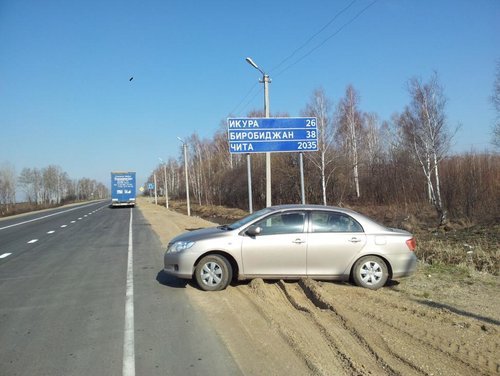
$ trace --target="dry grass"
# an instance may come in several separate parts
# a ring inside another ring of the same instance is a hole
[[[441,231],[429,232],[422,232],[417,234],[418,244],[416,253],[419,259],[424,262],[430,264],[459,265],[464,265],[478,271],[485,272],[495,275],[499,275],[500,263],[500,225],[497,224],[492,226],[477,226],[445,232]]]
[[[36,211],[40,211],[50,209],[52,209],[64,206],[82,203],[87,201],[68,200],[64,200],[59,204],[48,204],[50,203],[38,204],[25,202],[7,205],[0,205],[0,219],[10,217],[10,216],[26,214]]]
[[[211,205],[205,205],[201,206],[195,203],[191,203],[190,207],[192,215],[197,216],[221,224],[228,224],[236,221],[249,214],[248,212],[237,208],[229,208],[221,206]],[[185,201],[180,201],[176,200],[174,201],[169,201],[169,208],[180,213],[187,214],[187,206]],[[165,202],[164,198],[158,198],[158,204],[164,206]]]
[[[445,265],[469,268],[476,271],[483,272],[498,276],[500,268],[500,224],[496,221],[490,224],[475,224],[465,219],[459,219],[451,221],[445,226],[437,228],[436,212],[430,207],[409,206],[405,208],[390,206],[355,206],[354,210],[361,212],[388,226],[405,229],[413,233],[417,240],[416,254],[421,262],[431,265]]]

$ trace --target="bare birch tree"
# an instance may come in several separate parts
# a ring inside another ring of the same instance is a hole
[[[383,144],[381,138],[380,131],[379,120],[377,115],[373,113],[365,113],[363,117],[365,135],[364,133],[364,147],[361,149],[365,151],[364,152],[367,163],[371,166],[376,162],[377,158],[381,157],[383,153]]]
[[[333,150],[334,144],[334,137],[335,133],[331,113],[332,103],[326,96],[322,88],[314,90],[310,100],[302,114],[305,116],[317,117],[318,143],[319,153],[306,153],[306,158],[308,158],[314,166],[318,168],[321,176],[321,183],[323,204],[327,206],[327,187],[329,179],[333,175],[335,168],[335,154]]]
[[[414,78],[409,81],[408,90],[412,100],[399,119],[399,126],[406,144],[411,148],[422,169],[427,182],[428,192],[430,199],[438,214],[440,224],[444,224],[447,219],[447,213],[444,207],[441,195],[441,187],[439,171],[439,163],[445,156],[449,149],[452,136],[447,127],[445,110],[446,100],[436,72],[428,82],[424,84],[420,79]]]
[[[363,123],[362,112],[358,109],[360,98],[359,100],[359,95],[352,85],[348,85],[346,89],[345,96],[339,103],[338,108],[338,131],[344,147],[347,151],[352,170],[353,177],[356,195],[356,197],[360,198],[359,171],[359,149],[360,139],[362,132]]]
[[[50,165],[42,170],[44,192],[45,198],[44,202],[51,204],[60,204],[63,196],[62,180],[65,176],[60,166]]]
[[[11,205],[15,204],[16,198],[16,176],[14,166],[9,163],[4,163],[0,168],[0,212],[9,212]]]
[[[207,167],[210,165],[209,161],[211,157],[209,154],[209,150],[207,146],[208,142],[206,141],[202,141],[196,133],[187,139],[191,150],[190,152],[192,162],[191,163],[190,179],[192,180],[193,194],[198,201],[199,205],[203,204],[202,200],[205,199],[205,203],[209,204],[208,194],[210,193],[208,188],[209,184],[207,184],[208,177],[207,177],[209,170]]]
[[[35,176],[34,169],[28,168],[23,168],[18,178],[18,184],[21,189],[25,194],[26,200],[30,203],[37,202],[37,194]]]

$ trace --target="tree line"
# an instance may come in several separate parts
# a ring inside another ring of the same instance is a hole
[[[343,97],[333,102],[321,88],[315,90],[300,115],[317,117],[319,151],[304,153],[306,203],[332,205],[396,205],[410,211],[427,205],[435,210],[438,224],[445,224],[449,218],[465,217],[474,220],[495,219],[500,211],[500,156],[493,151],[479,153],[475,151],[459,154],[449,153],[458,126],[450,126],[446,116],[446,96],[437,74],[433,74],[427,81],[415,77],[408,81],[408,104],[388,120],[381,120],[377,114],[364,112],[361,108],[361,94],[351,85],[347,86]],[[196,133],[187,138],[189,187],[192,197],[199,205],[221,205],[248,209],[247,160],[246,155],[231,155],[229,151],[226,123],[222,121],[219,129],[211,139],[200,139]],[[299,155],[295,153],[274,153],[272,157],[272,204],[301,203],[301,192],[299,170]],[[156,174],[157,186],[161,192],[167,192],[170,197],[182,199],[185,195],[184,161],[180,150],[179,157],[170,159],[156,168],[151,175]],[[255,208],[265,207],[265,155],[252,153],[251,160],[253,203]],[[500,68],[499,64],[492,100],[499,114]],[[498,150],[498,121],[492,132],[492,146]],[[247,117],[264,117],[263,111],[250,111]],[[287,117],[287,113],[275,113],[270,116]]]
[[[21,192],[24,196],[24,201],[29,204],[30,208],[37,208],[61,205],[68,202],[107,198],[109,195],[109,189],[101,183],[89,178],[71,179],[68,175],[61,167],[54,165],[50,165],[41,169],[37,168],[23,168],[18,176],[15,169],[10,163],[4,163],[0,168],[0,213],[3,215],[11,213],[15,210],[16,196]]]

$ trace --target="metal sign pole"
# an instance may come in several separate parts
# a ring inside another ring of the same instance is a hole
[[[303,153],[299,153],[300,174],[301,188],[301,193],[302,203],[304,206],[306,202],[305,197],[304,177],[303,156]]]
[[[249,206],[249,212],[250,214],[253,213],[253,208],[252,189],[252,184],[251,165],[251,157],[249,153],[247,155],[247,168],[248,182],[248,186]]]

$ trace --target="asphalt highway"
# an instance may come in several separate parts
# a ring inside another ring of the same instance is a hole
[[[160,242],[138,209],[126,208],[110,209],[106,200],[0,220],[0,375],[190,375],[241,374],[240,370],[202,312],[191,305],[179,280],[171,279],[162,273],[162,254]]]

